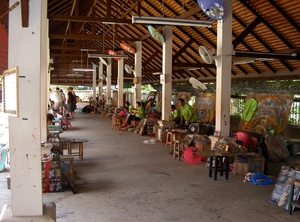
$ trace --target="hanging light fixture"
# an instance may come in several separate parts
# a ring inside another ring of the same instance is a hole
[[[87,55],[87,63],[86,68],[83,68],[82,65],[82,52],[85,51],[88,53],[90,51],[97,51],[95,50],[85,49],[81,49],[81,61],[80,59],[81,63],[81,67],[79,68],[73,68],[73,72],[87,72],[94,71],[94,68],[88,68],[88,58],[89,58]]]
[[[168,25],[187,26],[206,27],[210,28],[212,25],[212,21],[200,20],[183,19],[175,18],[160,17],[142,16],[132,16],[132,23],[134,24],[138,24],[157,25],[164,25],[162,26]]]

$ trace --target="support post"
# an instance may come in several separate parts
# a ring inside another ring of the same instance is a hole
[[[231,87],[231,83],[232,45],[232,0],[224,0],[228,10],[228,14],[225,20],[218,21],[217,28],[217,53],[218,59],[217,66],[216,89],[216,131],[219,131],[221,136],[229,136],[230,128],[230,109]]]
[[[135,61],[135,68],[134,66],[135,72],[135,77],[137,77],[137,82],[135,85],[135,99],[134,104],[138,101],[142,102],[141,101],[141,82],[142,74],[141,75],[142,68],[142,42],[140,41],[136,41],[135,44],[136,48]]]
[[[102,93],[103,95],[103,65],[99,60],[99,71],[98,75],[99,77],[98,89],[99,97],[99,102],[101,99],[103,104],[104,103]]]
[[[162,73],[163,77],[162,86],[162,120],[167,120],[167,116],[170,115],[171,111],[171,107],[172,87],[172,26],[165,26],[163,29],[164,37],[165,41],[163,44],[163,48],[162,69]]]
[[[96,66],[93,65],[93,73],[92,80],[93,94],[93,100],[95,104],[96,101]]]
[[[3,208],[0,218],[1,221],[23,221],[27,220],[34,221],[55,221],[55,204],[53,203],[49,208],[43,205],[42,196],[41,147],[41,138],[46,131],[47,97],[47,75],[48,71],[47,38],[48,31],[47,20],[47,1],[31,0],[29,3],[29,23],[28,28],[22,28],[21,19],[21,7],[17,7],[9,13],[9,40],[8,63],[9,68],[16,66],[19,68],[19,80],[17,96],[19,104],[19,115],[15,117],[11,116],[9,120],[10,169],[11,185],[11,205],[6,204]],[[50,217],[46,215],[49,210],[52,212]]]
[[[106,103],[107,105],[111,105],[112,104],[111,99],[111,85],[112,69],[112,62],[111,58],[108,58],[107,61],[108,66],[107,67],[107,84],[106,99]]]
[[[124,106],[123,96],[124,80],[124,60],[122,57],[119,61],[118,59],[118,106],[119,108]]]

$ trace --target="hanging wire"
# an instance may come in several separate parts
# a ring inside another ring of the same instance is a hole
[[[114,52],[114,48],[115,36],[115,24],[113,24],[113,49],[112,49]]]
[[[182,0],[182,16],[181,14],[182,18],[184,18],[183,13],[184,15],[184,5],[185,7],[184,1],[186,0]]]
[[[104,23],[102,23],[102,31],[103,35],[102,40],[102,49],[103,47],[102,51],[103,49],[102,54],[104,54]]]
[[[164,17],[164,0],[162,2],[162,17]]]

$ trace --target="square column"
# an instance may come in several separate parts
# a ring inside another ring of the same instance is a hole
[[[47,93],[48,89],[46,80],[48,71],[47,38],[48,33],[47,24],[47,1],[31,0],[29,3],[29,28],[22,28],[21,19],[21,6],[17,7],[9,13],[9,25],[10,29],[9,34],[9,67],[19,66],[19,85],[18,89],[19,113],[19,117],[10,117],[9,122],[9,141],[11,161],[10,163],[11,187],[11,204],[12,216],[38,216],[43,215],[42,188],[41,167],[41,141],[42,133],[46,135],[46,115]]]
[[[141,81],[142,73],[141,75],[142,69],[142,42],[140,41],[136,41],[135,44],[136,48],[135,61],[135,77],[137,78],[137,82],[135,85],[135,97],[134,106],[137,101],[140,101],[141,103]]]
[[[231,87],[231,81],[232,51],[232,0],[224,0],[228,10],[228,14],[225,20],[218,21],[217,30],[217,60],[216,65],[217,65],[216,88],[216,131],[220,132],[222,136],[229,136],[230,128],[230,109]]]
[[[119,61],[118,59],[118,106],[119,108],[124,106],[123,96],[124,80],[124,60],[122,57]]]
[[[164,75],[164,80],[162,83],[162,120],[167,120],[167,117],[170,115],[171,111],[171,107],[172,87],[172,26],[165,26],[163,29],[164,37],[165,41],[163,44],[162,65],[162,75]]]
[[[99,80],[98,87],[99,101],[102,100],[102,102],[104,102],[103,99],[102,95],[103,93],[103,65],[99,60],[99,71],[98,76]]]
[[[108,66],[107,67],[107,76],[106,80],[107,84],[105,85],[107,85],[106,98],[106,103],[107,105],[111,105],[112,104],[111,99],[111,85],[112,69],[112,63],[111,58],[108,58],[107,61]]]
[[[96,99],[96,66],[93,65],[93,73],[92,80],[93,94],[93,100],[95,103]]]

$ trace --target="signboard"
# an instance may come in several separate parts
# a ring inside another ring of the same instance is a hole
[[[3,72],[2,81],[2,95],[3,109],[4,113],[8,113],[17,115],[18,117],[18,77],[19,79],[18,71],[18,67],[15,67],[10,69]]]
[[[160,84],[163,84],[165,81],[165,75],[161,74],[160,77]]]

